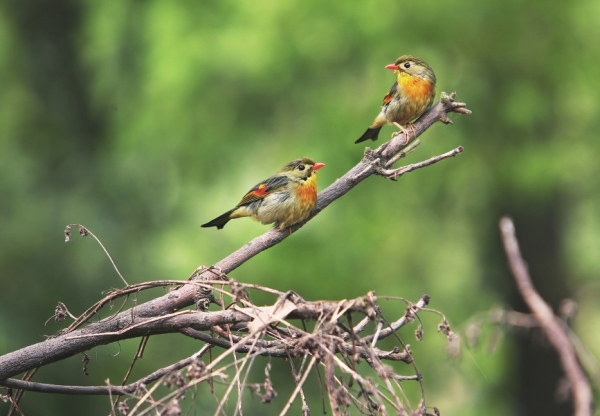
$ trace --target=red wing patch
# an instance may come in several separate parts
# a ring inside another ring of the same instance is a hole
[[[260,197],[264,197],[267,191],[267,185],[263,183],[264,184],[261,184],[254,190],[251,192],[258,196]]]
[[[263,199],[267,195],[268,191],[267,186],[263,183],[258,186],[254,189],[250,191],[243,197],[238,206],[245,205],[258,200]]]
[[[392,99],[394,95],[397,91],[398,87],[398,83],[396,82],[395,82],[388,93],[387,94],[384,98],[383,100],[382,107],[387,105]]]
[[[382,104],[382,106],[384,106],[390,102],[392,98],[392,95],[390,91],[384,98]]]
[[[263,183],[259,185],[254,189],[250,191],[243,197],[238,206],[247,205],[253,202],[263,199],[268,196],[273,192],[277,192],[280,188],[271,189],[268,185]]]
[[[279,175],[275,175],[253,187],[242,199],[237,206],[247,205],[253,202],[263,199],[267,197],[273,193],[277,192],[287,186],[288,181],[287,177]]]

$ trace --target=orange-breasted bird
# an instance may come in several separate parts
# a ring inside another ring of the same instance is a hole
[[[215,226],[221,230],[229,220],[244,217],[250,217],[264,224],[274,223],[280,231],[308,218],[316,206],[317,200],[317,171],[323,167],[325,163],[315,163],[312,159],[305,157],[290,162],[273,176],[261,182],[252,188],[233,209],[201,226],[210,227]]]
[[[414,127],[409,122],[419,117],[432,105],[435,94],[436,77],[432,68],[424,61],[419,58],[409,55],[403,55],[397,59],[395,63],[384,67],[394,71],[397,76],[397,80],[383,100],[381,111],[366,131],[355,143],[359,143],[369,139],[376,141],[381,127],[388,123],[396,125],[402,132],[407,133],[403,125],[407,125],[414,133]]]

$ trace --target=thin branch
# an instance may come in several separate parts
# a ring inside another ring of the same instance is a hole
[[[294,342],[287,340],[279,342],[271,341],[259,341],[258,347],[253,349],[249,346],[241,345],[237,347],[236,352],[241,353],[248,353],[277,358],[298,357],[304,354],[303,350],[294,351],[293,348],[300,345],[304,340],[299,339]],[[369,359],[372,357],[371,352],[378,360],[402,361],[407,363],[411,363],[411,357],[407,352],[394,349],[390,351],[386,351],[375,348],[370,348],[354,345],[347,343],[339,343],[337,346],[337,351],[352,355],[356,354],[364,359]],[[180,330],[182,333],[193,338],[201,340],[222,348],[231,348],[232,343],[222,338],[217,338],[196,330],[188,328]],[[239,340],[239,338],[233,337],[234,341]]]
[[[79,386],[59,385],[26,381],[15,379],[7,379],[2,381],[2,384],[7,387],[42,393],[76,395],[107,395],[112,394],[125,395],[136,390],[134,389],[130,391],[126,387],[112,386]]]
[[[405,315],[396,321],[391,323],[389,327],[382,330],[379,335],[378,339],[382,339],[387,337],[391,335],[400,328],[408,323],[412,322],[415,318],[415,314],[428,304],[430,299],[428,295],[423,295],[417,303],[407,308]],[[371,343],[374,338],[374,335],[369,335],[361,339],[366,343]]]
[[[297,386],[301,378],[296,370],[294,363],[291,356],[288,356],[288,361],[290,365],[292,375],[295,383]],[[302,409],[303,415],[307,414],[310,415],[310,409],[307,403],[303,388],[300,386],[300,392],[302,403]],[[307,355],[303,355],[302,362],[299,371],[302,371],[303,366],[307,358]]]
[[[372,320],[372,318],[368,316],[366,316],[355,326],[353,327],[351,332],[355,335],[357,335],[364,331],[366,327]],[[346,340],[350,339],[352,335],[350,332],[345,332],[342,337]]]
[[[338,367],[344,372],[350,375],[354,379],[358,381],[364,385],[371,385],[372,383],[350,368],[344,363],[336,356],[328,350],[326,348],[325,350],[333,360]],[[375,388],[373,391],[374,395],[378,398],[380,403],[382,403],[380,397],[379,399],[380,394]],[[398,411],[400,411],[402,407],[395,409]],[[393,404],[395,407],[395,403],[390,403]]]
[[[65,229],[65,242],[70,242],[70,227],[75,226],[79,228],[79,233],[82,237],[86,237],[87,235],[91,235],[100,246],[106,255],[109,259],[113,267],[126,286],[128,286],[127,282],[122,275],[111,256],[98,237],[94,234],[88,229],[82,225],[78,224],[68,224]]]
[[[302,388],[303,385],[312,368],[316,362],[316,358],[317,357],[313,356],[310,361],[300,380],[297,382],[296,387],[280,413],[279,416],[285,415],[291,406],[297,395]]]
[[[160,369],[132,383],[122,386],[71,386],[32,382],[14,379],[7,379],[2,381],[3,386],[35,392],[45,393],[75,395],[107,395],[112,394],[121,395],[125,395],[133,393],[138,389],[140,385],[148,385],[166,375],[183,368],[191,364],[199,358],[207,350],[204,346],[200,351],[189,357],[181,360],[173,364]]]
[[[500,220],[500,228],[503,242],[509,265],[518,289],[526,303],[539,322],[544,333],[559,355],[563,370],[570,383],[574,406],[574,416],[591,416],[593,399],[591,389],[585,374],[581,368],[576,355],[575,350],[558,318],[554,314],[551,308],[543,299],[536,290],[529,275],[528,269],[521,255],[512,220],[505,217]]]
[[[432,165],[442,160],[450,158],[462,153],[464,149],[462,146],[460,146],[450,151],[440,155],[432,157],[424,161],[405,166],[395,169],[391,170],[387,169],[379,169],[375,172],[379,175],[385,177],[394,181],[397,181],[397,178],[409,172]]]
[[[376,331],[374,335],[373,339],[371,343],[371,348],[374,348],[377,341],[379,337],[381,330],[383,326],[383,322],[380,321],[377,326]]]
[[[589,377],[591,383],[596,389],[600,389],[600,366],[594,356],[589,350],[576,333],[570,328],[566,322],[560,321],[563,327],[575,349],[579,362]],[[540,324],[535,315],[507,310],[492,310],[490,314],[490,322],[514,327],[525,328],[539,328]]]
[[[243,370],[245,366],[249,359],[254,357],[254,355],[249,354],[245,357],[239,361],[241,362],[241,366],[238,365],[238,360],[236,355],[236,351],[234,348],[232,351],[233,361],[236,370],[233,381],[229,383],[228,387],[221,400],[220,401],[218,406],[214,413],[215,416],[219,414],[224,405],[227,400],[229,395],[233,388],[236,383],[239,389],[239,398],[241,398],[241,392],[240,377]],[[256,342],[258,338],[254,338],[254,344]],[[250,348],[253,349],[254,345]]]

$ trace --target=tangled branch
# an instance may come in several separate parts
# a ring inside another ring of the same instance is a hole
[[[327,393],[334,413],[338,414],[342,408],[353,405],[368,413],[379,412],[386,414],[386,404],[400,414],[409,414],[411,407],[404,397],[401,383],[407,381],[421,382],[421,374],[399,375],[383,361],[396,361],[413,364],[411,352],[398,336],[397,331],[413,321],[429,302],[429,297],[425,294],[415,303],[409,305],[398,319],[389,322],[381,313],[373,293],[351,300],[309,302],[292,292],[280,294],[273,306],[257,307],[245,300],[246,306],[242,307],[232,304],[230,308],[211,312],[185,310],[159,317],[148,318],[117,332],[84,334],[77,330],[56,337],[71,340],[85,339],[91,336],[99,343],[104,343],[104,338],[112,340],[116,337],[120,340],[146,333],[180,332],[189,337],[203,341],[205,345],[195,354],[126,385],[118,386],[69,386],[38,383],[25,380],[7,379],[1,383],[7,387],[36,392],[76,395],[99,395],[126,396],[128,401],[136,400],[129,414],[144,414],[158,407],[163,411],[176,404],[191,387],[203,382],[213,382],[217,379],[246,379],[254,358],[259,356],[284,359],[293,366],[294,360],[309,361],[308,367],[301,364],[296,373],[296,389],[285,404],[282,414],[287,411],[302,388],[310,371],[317,367],[325,368]],[[245,383],[239,386],[251,389],[267,403],[277,394],[267,376],[264,394],[258,386]],[[162,398],[150,400],[149,387],[155,385],[174,385],[178,388]],[[394,335],[399,344],[389,350],[382,350],[376,347],[378,341]],[[362,374],[360,365],[363,361],[373,370],[386,389]],[[201,359],[214,346],[225,350],[206,365]],[[309,332],[293,324],[294,320],[315,320],[314,329]],[[273,291],[256,285],[246,285],[229,280],[225,285],[240,288]],[[220,400],[220,409],[231,393],[233,384],[229,382],[229,388]],[[352,325],[352,316],[363,316],[357,325]],[[171,282],[196,286],[199,282]],[[228,291],[222,291],[233,299],[237,295]],[[362,335],[369,326],[374,332]],[[347,374],[350,378],[345,382],[341,374]],[[233,356],[234,362],[224,363]],[[352,388],[355,382],[359,389]]]

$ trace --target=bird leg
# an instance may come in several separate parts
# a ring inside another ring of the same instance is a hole
[[[289,234],[287,235],[291,235],[293,231],[292,228],[292,226],[286,227],[280,227],[282,226],[278,223],[276,223],[274,229],[276,229],[280,232],[285,232],[283,231],[287,230]]]
[[[413,123],[407,123],[406,127],[411,131],[415,140],[417,137],[417,133],[416,128],[415,128]]]
[[[399,128],[404,135],[405,136],[404,143],[402,144],[407,145],[410,140],[410,135],[409,131],[397,122],[393,122],[393,124]],[[406,126],[413,134],[414,138],[418,137],[417,136],[416,131],[413,124],[409,123],[408,122]],[[401,133],[399,132],[395,132],[392,134],[392,138]]]

